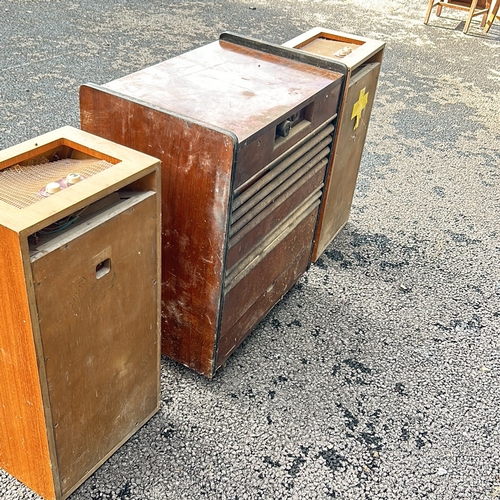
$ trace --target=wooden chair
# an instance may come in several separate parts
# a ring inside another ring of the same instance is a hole
[[[498,12],[500,5],[500,0],[493,0],[490,7],[487,20],[485,24],[483,32],[487,34],[495,18],[499,19],[500,21],[500,16],[498,16]]]
[[[432,9],[437,6],[436,15],[440,16],[443,7],[451,8],[466,11],[468,11],[468,14],[463,31],[465,34],[468,31],[472,18],[480,15],[484,16],[481,22],[481,26],[484,27],[486,23],[491,0],[445,0],[441,1],[437,0],[429,0],[424,22],[427,25]]]

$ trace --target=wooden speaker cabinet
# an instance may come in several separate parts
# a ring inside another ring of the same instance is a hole
[[[346,83],[339,116],[339,122],[332,160],[325,186],[324,202],[321,208],[312,259],[313,263],[317,260],[348,220],[353,198],[377,84],[383,55],[384,43],[366,38],[322,28],[314,28],[285,43],[286,47],[295,48],[317,57],[318,65],[326,58],[333,61],[342,61],[347,67]]]
[[[159,303],[160,204],[159,160],[70,127],[65,127],[0,152],[0,373],[0,466],[46,499],[64,499],[159,409],[160,318]]]
[[[293,285],[309,265],[325,173],[329,160],[346,67],[334,61],[318,62],[302,52],[226,33],[215,42],[101,86],[86,84],[80,90],[81,126],[85,130],[160,158],[162,162],[163,259],[162,264],[162,353],[210,378],[253,328]]]

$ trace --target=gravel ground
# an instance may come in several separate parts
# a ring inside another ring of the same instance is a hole
[[[423,26],[426,0],[282,0],[278,3],[268,0],[150,0],[0,0],[0,149],[66,124],[78,126],[78,86],[84,82],[103,83],[215,40],[225,29],[280,44],[316,25],[384,40],[387,46],[350,221],[320,259],[256,329],[212,381],[207,380],[170,361],[162,359],[162,403],[160,411],[73,494],[70,500],[107,499],[391,499],[500,499],[500,428],[498,410],[500,398],[500,243],[500,22],[484,37],[476,17],[467,36],[462,33],[464,13],[449,9]],[[0,499],[23,500],[39,498],[10,476],[0,470]]]

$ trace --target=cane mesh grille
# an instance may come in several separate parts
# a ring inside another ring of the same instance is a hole
[[[47,196],[44,191],[45,186],[51,182],[58,182],[65,187],[64,180],[68,174],[77,172],[84,179],[103,171],[112,166],[113,164],[104,160],[94,159],[63,159],[56,161],[40,161],[36,164],[30,165],[15,165],[0,171],[0,200],[20,209],[27,207],[43,199]]]

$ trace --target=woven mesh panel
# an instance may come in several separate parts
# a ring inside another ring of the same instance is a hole
[[[45,198],[44,191],[45,186],[50,182],[57,182],[65,179],[68,174],[75,172],[79,173],[84,179],[105,170],[113,165],[105,160],[93,159],[78,160],[74,159],[64,159],[52,162],[42,162],[35,165],[15,165],[0,171],[0,200],[20,209],[27,207]]]

